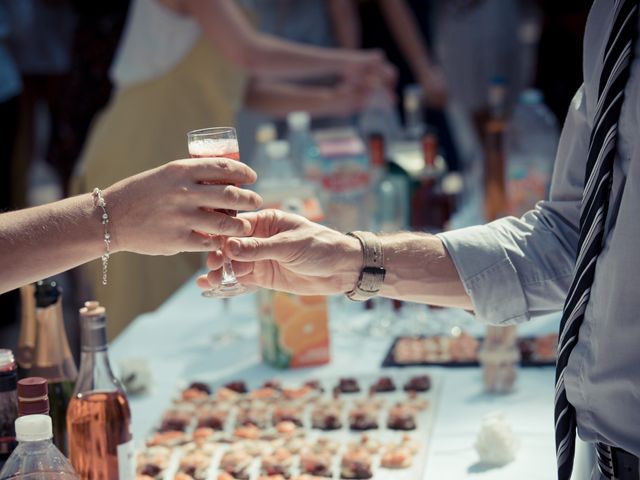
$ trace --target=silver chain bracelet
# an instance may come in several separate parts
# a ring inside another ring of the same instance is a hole
[[[101,208],[102,212],[101,220],[103,225],[103,237],[105,248],[103,255],[101,256],[102,264],[102,284],[107,286],[107,281],[108,263],[110,255],[110,248],[111,238],[108,227],[109,221],[109,216],[106,207],[106,202],[102,194],[102,191],[98,188],[94,188],[92,195],[94,202],[94,206]]]

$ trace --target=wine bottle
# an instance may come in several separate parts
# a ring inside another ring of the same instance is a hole
[[[35,284],[28,284],[20,288],[21,306],[21,320],[16,358],[18,369],[18,377],[23,378],[27,377],[32,366],[35,348],[37,324],[36,317],[36,305],[34,300],[35,294]]]
[[[84,307],[80,310],[82,346],[80,368],[78,379],[67,413],[67,423],[69,434],[69,456],[74,467],[82,479],[127,480],[135,478],[135,466],[129,404],[121,384],[113,374],[108,356],[105,309],[96,302],[86,302]]]
[[[53,442],[62,453],[67,453],[66,412],[74,387],[77,374],[77,369],[73,359],[65,331],[62,310],[62,291],[55,281],[51,280],[37,281],[35,292],[36,304],[36,316],[37,330],[33,360],[29,375],[46,378],[48,383],[48,394],[50,406],[50,414],[53,425]]]
[[[484,143],[484,199],[485,221],[492,221],[503,216],[508,213],[508,203],[505,172],[506,164],[504,145],[504,138],[506,126],[506,103],[507,87],[503,78],[497,77],[492,80],[489,89],[489,118],[486,124]]]
[[[14,423],[17,417],[17,372],[16,365],[12,351],[8,349],[0,349],[0,470],[17,445],[14,427]]]

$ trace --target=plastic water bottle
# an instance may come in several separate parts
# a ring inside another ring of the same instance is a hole
[[[250,165],[256,172],[259,178],[268,173],[267,172],[269,162],[266,153],[266,144],[272,141],[276,140],[277,134],[275,125],[270,122],[265,122],[267,123],[260,124],[256,130],[255,139],[256,145]]]
[[[297,176],[301,178],[303,177],[313,182],[319,182],[321,174],[319,169],[318,150],[310,131],[310,123],[311,119],[309,113],[302,111],[296,111],[288,114],[287,119],[288,129],[287,140],[289,144],[289,156],[291,162]]]
[[[358,127],[362,138],[368,138],[373,134],[379,134],[383,136],[385,144],[388,145],[402,138],[402,130],[400,122],[393,99],[386,90],[381,87],[373,89],[365,105],[358,118]]]
[[[53,435],[51,417],[44,415],[27,415],[17,419],[15,423],[16,437],[19,443],[17,447],[10,456],[0,474],[0,479],[5,480],[75,480],[80,478],[76,473],[68,460],[52,442]]]
[[[505,134],[505,147],[507,159],[507,188],[511,215],[520,216],[534,207],[537,202],[547,197],[559,138],[559,131],[555,118],[543,101],[542,93],[534,89],[527,89],[520,96],[519,101],[507,126]]]

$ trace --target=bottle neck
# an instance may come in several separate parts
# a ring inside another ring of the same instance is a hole
[[[37,323],[37,338],[32,367],[30,373],[33,376],[45,377],[49,382],[74,381],[77,375],[77,370],[70,349],[65,330],[62,313],[62,305],[60,299],[54,304],[44,308],[38,308],[36,313]]]
[[[108,348],[106,330],[106,320],[104,316],[88,316],[82,318],[82,344],[80,370],[76,387],[76,393],[82,393],[96,390],[107,391],[112,391],[119,388],[119,384],[112,371],[108,355]]]

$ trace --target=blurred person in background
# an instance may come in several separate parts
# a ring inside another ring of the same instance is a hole
[[[70,4],[76,17],[76,26],[74,30],[69,71],[66,79],[55,102],[55,120],[51,126],[51,133],[47,155],[47,160],[54,168],[59,178],[64,194],[68,195],[69,183],[74,166],[79,157],[93,118],[106,104],[110,98],[113,86],[108,74],[126,20],[129,0],[90,1],[80,0],[71,0]]]
[[[503,79],[507,86],[507,104],[509,108],[513,107],[521,91],[533,81],[532,73],[529,69],[531,60],[527,55],[521,34],[527,31],[521,27],[535,13],[533,0],[440,0],[434,3],[437,7],[435,29],[436,47],[451,98],[465,113],[473,126],[478,139],[482,141],[489,116],[488,91],[490,82],[497,77]]]
[[[299,45],[256,32],[242,10],[231,0],[135,0],[131,5],[125,30],[111,72],[116,88],[115,94],[92,128],[73,182],[73,191],[86,191],[157,165],[158,159],[182,156],[186,150],[186,132],[197,128],[231,125],[236,111],[242,103],[273,115],[284,115],[294,109],[303,109],[316,114],[349,115],[359,109],[371,85],[391,83],[393,75],[381,52],[356,52]],[[110,337],[114,336],[136,316],[143,312],[153,310],[202,266],[199,255],[168,258],[139,257],[123,254],[112,259],[111,278],[107,286],[98,285],[100,265],[95,262],[88,269],[97,299],[111,306]],[[334,73],[342,80],[334,87],[313,87],[281,82],[282,77],[300,77]]]
[[[75,26],[75,17],[68,0],[22,0],[6,2],[11,21],[10,47],[21,74],[23,89],[20,98],[20,121],[17,142],[17,150],[13,160],[15,166],[13,182],[15,206],[24,207],[30,202],[57,199],[61,193],[56,190],[48,191],[43,199],[27,198],[29,182],[36,180],[34,166],[43,167],[50,133],[57,118],[58,98],[67,79],[71,61],[71,43]]]
[[[342,0],[306,0],[302,2],[298,0],[241,0],[241,4],[255,16],[256,28],[260,32],[298,43],[320,47],[358,48],[336,36],[343,13]],[[246,106],[237,113],[236,126],[239,133],[239,144],[245,158],[252,159],[255,145],[255,133],[258,126],[265,122],[273,122],[279,135],[284,136],[287,127],[282,119],[257,112]],[[288,80],[289,83],[306,85],[327,86],[335,85],[341,79],[334,74],[323,74]],[[349,123],[350,118],[343,116],[329,118],[325,115],[316,115],[312,119],[312,128],[322,128]]]
[[[336,38],[345,46],[352,48],[381,48],[398,71],[398,81],[396,87],[397,98],[402,98],[403,92],[408,85],[417,84],[421,87],[425,108],[426,122],[436,130],[449,168],[457,169],[458,161],[457,151],[444,110],[448,102],[449,92],[440,64],[433,48],[433,36],[432,27],[434,12],[433,3],[422,0],[331,0],[335,12]],[[400,116],[404,116],[404,111],[399,107]]]
[[[0,0],[0,125],[3,125],[0,129],[0,212],[16,207],[13,198],[14,185],[13,181],[14,173],[13,153],[16,139],[19,114],[19,97],[22,87],[19,71],[8,46],[9,37],[11,32],[11,22],[7,4],[11,0]],[[19,296],[17,290],[0,296],[0,325],[12,323],[17,315]]]

